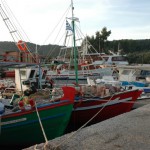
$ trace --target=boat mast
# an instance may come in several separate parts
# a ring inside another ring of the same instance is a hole
[[[74,12],[73,1],[74,0],[71,0],[72,14],[72,21],[73,35],[73,40],[74,54],[74,64],[75,68],[76,82],[77,86],[78,84],[78,66],[77,53],[76,42],[75,37],[76,39],[75,34],[75,20],[73,10]]]

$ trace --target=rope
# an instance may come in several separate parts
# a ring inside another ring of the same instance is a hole
[[[35,102],[35,107],[38,118],[42,132],[46,143],[48,143],[48,140],[45,133],[41,120],[39,114],[36,103],[36,100]]]
[[[115,94],[113,94],[110,98],[106,104],[105,102],[105,104],[95,115],[82,126],[76,131],[72,133],[69,137],[56,146],[55,150],[59,147],[64,143],[68,141],[70,139],[72,139],[70,138],[77,134],[77,132],[78,132],[83,128],[91,121],[100,113],[111,100],[112,98]]]
[[[38,118],[42,132],[44,137],[45,141],[43,148],[45,150],[47,150],[48,142],[48,138],[47,140],[46,134],[43,127],[39,114],[36,103],[36,100],[35,103],[35,107]],[[34,150],[40,150],[37,148],[37,144],[35,145],[34,146]]]

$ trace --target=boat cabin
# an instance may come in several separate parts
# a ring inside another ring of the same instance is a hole
[[[42,69],[38,67],[34,67],[36,66],[32,67],[22,68],[15,69],[15,81],[16,87],[18,91],[23,91],[27,89],[29,89],[29,87],[34,86],[36,86],[34,87],[38,89],[42,88],[45,88],[46,86],[46,77],[47,71],[48,69],[46,68]]]
[[[85,60],[89,61],[87,62],[92,62],[92,64],[98,64],[102,65],[100,64],[113,65],[127,65],[129,64],[125,56],[116,54],[112,55],[107,55],[104,53],[89,53],[84,55]]]
[[[109,65],[128,65],[129,64],[126,58],[126,57],[119,55],[106,55],[102,57],[104,58],[106,62],[105,63]]]
[[[128,82],[133,83],[133,82],[135,83],[136,81],[136,84],[144,84],[142,83],[146,84],[144,83],[149,84],[150,82],[150,68],[147,66],[125,66],[123,67],[118,67],[119,73],[119,82],[120,80],[123,84],[127,84]],[[137,86],[141,86],[143,85],[139,85]]]

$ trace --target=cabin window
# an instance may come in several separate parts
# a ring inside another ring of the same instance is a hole
[[[35,70],[31,70],[29,78],[33,78],[34,76]]]
[[[141,75],[146,76],[150,76],[150,71],[146,70],[142,70],[141,73]]]

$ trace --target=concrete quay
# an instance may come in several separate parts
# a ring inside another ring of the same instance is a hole
[[[48,150],[102,150],[150,150],[150,104],[147,104],[137,109],[130,111],[132,112],[125,113],[115,117],[96,124],[82,129],[76,132],[74,132],[70,133],[58,138],[49,141],[47,145],[45,143],[45,149]],[[43,143],[38,145],[27,148],[25,149],[27,150],[31,150],[36,149],[40,150],[44,149],[44,145]]]

